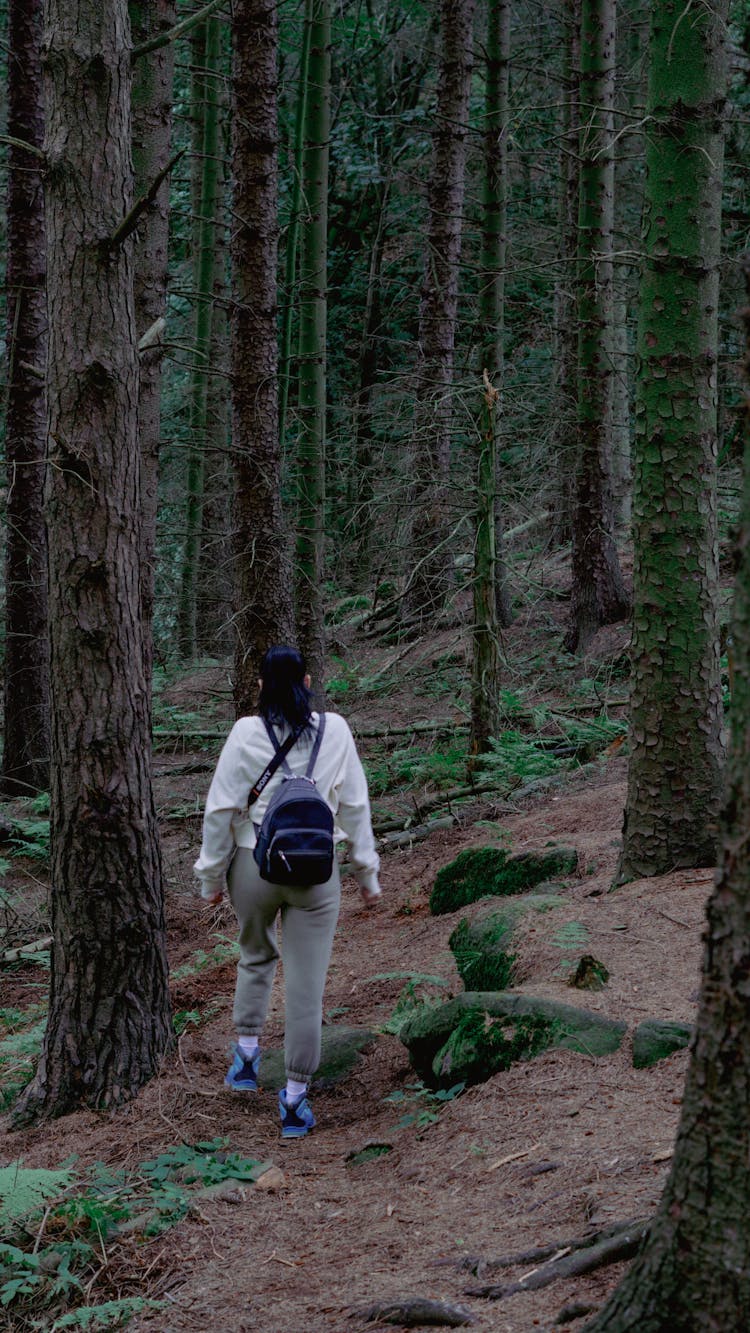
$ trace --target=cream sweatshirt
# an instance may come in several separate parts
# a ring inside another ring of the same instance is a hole
[[[226,872],[235,846],[253,848],[256,842],[255,825],[259,826],[272,796],[283,779],[284,769],[280,766],[252,807],[248,811],[248,794],[273,757],[274,751],[261,716],[248,716],[237,720],[223,747],[206,801],[201,852],[194,868],[204,898],[212,898],[226,884]],[[378,878],[379,860],[372,831],[367,782],[350,729],[341,715],[326,712],[324,733],[313,776],[318,789],[334,815],[337,837],[349,840],[349,859],[360,885],[374,895],[379,892]],[[315,735],[305,733],[286,755],[286,762],[294,775],[304,775]],[[280,744],[288,736],[288,729],[274,728]],[[315,726],[319,715],[312,713]]]

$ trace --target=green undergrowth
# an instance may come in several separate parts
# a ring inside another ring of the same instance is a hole
[[[450,987],[445,979],[427,974],[413,973],[386,973],[380,974],[370,980],[382,980],[408,978],[407,983],[400,993],[390,1017],[381,1026],[380,1031],[399,1037],[402,1028],[414,1015],[416,1011],[426,1007],[435,1006],[445,1001],[445,989]]]
[[[197,950],[187,962],[172,970],[171,974],[172,980],[183,980],[204,971],[218,967],[227,962],[236,961],[239,956],[239,947],[236,941],[224,938],[220,938],[211,950]]]
[[[439,1120],[441,1112],[447,1103],[459,1096],[465,1090],[466,1082],[457,1082],[446,1088],[430,1089],[420,1081],[409,1085],[404,1089],[395,1090],[385,1098],[386,1102],[402,1109],[404,1113],[393,1128],[398,1129],[407,1128],[412,1126],[418,1130],[424,1130]]]
[[[114,1170],[102,1163],[80,1172],[70,1160],[54,1170],[27,1169],[20,1160],[0,1169],[0,1234],[5,1238],[0,1247],[0,1308],[4,1310],[8,1328],[49,1330],[78,1327],[96,1329],[123,1326],[139,1311],[154,1305],[144,1297],[122,1299],[123,1265],[132,1264],[134,1281],[142,1268],[137,1250],[142,1238],[154,1237],[174,1227],[187,1215],[200,1192],[229,1180],[254,1182],[268,1165],[227,1150],[227,1139],[218,1139],[173,1147],[129,1170]],[[92,1296],[103,1298],[92,1304]]]
[[[0,1009],[0,1112],[4,1111],[13,1104],[31,1079],[40,1051],[46,1025],[46,1004],[37,1004],[23,1011],[14,1009]]]
[[[517,955],[508,949],[513,933],[513,923],[507,918],[494,918],[482,924],[481,939],[476,928],[472,928],[468,920],[462,920],[450,936],[449,944],[454,956],[459,974],[466,990],[487,991],[502,991],[508,989],[513,982]]]

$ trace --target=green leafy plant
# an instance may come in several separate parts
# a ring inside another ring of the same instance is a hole
[[[398,1037],[403,1027],[418,1009],[433,1006],[443,1001],[444,996],[434,994],[435,989],[445,989],[449,984],[442,978],[416,973],[384,973],[369,980],[385,980],[405,976],[410,979],[400,993],[391,1016],[382,1024],[381,1031]]]
[[[420,1081],[410,1085],[404,1090],[396,1090],[384,1099],[387,1103],[409,1108],[394,1128],[405,1128],[413,1125],[418,1129],[425,1129],[439,1120],[441,1108],[461,1094],[466,1086],[464,1082],[459,1082],[446,1089],[431,1090]]]

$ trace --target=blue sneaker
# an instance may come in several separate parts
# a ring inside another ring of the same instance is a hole
[[[234,1090],[247,1091],[255,1091],[258,1087],[258,1072],[261,1054],[259,1048],[252,1058],[248,1058],[242,1051],[239,1046],[235,1044],[233,1061],[224,1080],[225,1086]]]
[[[283,1138],[293,1138],[305,1136],[315,1125],[315,1119],[309,1103],[305,1094],[291,1105],[287,1103],[286,1090],[282,1089],[279,1093],[279,1106],[282,1128],[281,1132]]]

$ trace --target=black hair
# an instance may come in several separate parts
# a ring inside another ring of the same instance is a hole
[[[292,730],[303,724],[309,724],[312,710],[312,696],[304,682],[306,667],[304,657],[294,648],[284,644],[271,646],[266,652],[260,665],[261,687],[258,705],[260,714],[271,724],[282,726],[285,722]]]

